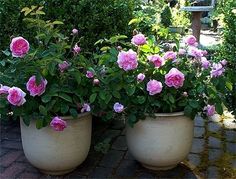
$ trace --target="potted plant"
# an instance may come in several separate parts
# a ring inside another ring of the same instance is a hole
[[[84,161],[87,156],[90,147],[91,137],[91,128],[92,124],[90,111],[91,109],[88,100],[93,84],[93,72],[89,70],[91,63],[80,53],[81,49],[75,41],[78,36],[78,29],[72,29],[72,41],[69,46],[69,38],[60,33],[57,25],[64,24],[59,21],[46,21],[38,17],[44,14],[41,7],[32,6],[31,8],[25,8],[21,11],[27,16],[24,20],[32,30],[32,33],[36,32],[35,39],[31,39],[31,42],[20,36],[12,38],[10,46],[10,51],[3,51],[8,57],[0,64],[4,65],[0,72],[0,113],[2,119],[6,119],[10,116],[17,118],[21,118],[21,130],[22,142],[25,155],[29,162],[43,172],[49,174],[58,175],[67,173],[71,171]]]
[[[147,39],[143,34],[135,32],[130,44],[119,37],[113,37],[108,40],[105,40],[106,46],[101,49],[103,52],[97,57],[98,61],[98,65],[95,70],[100,82],[99,86],[100,90],[95,92],[90,96],[96,96],[96,101],[101,101],[100,105],[104,105],[104,110],[100,112],[105,120],[113,119],[117,115],[122,115],[126,117],[126,135],[129,152],[145,167],[156,170],[162,170],[171,169],[186,158],[191,148],[193,135],[193,119],[200,113],[203,117],[212,116],[215,112],[222,114],[222,109],[223,95],[216,91],[216,86],[220,86],[223,91],[225,87],[225,80],[223,74],[225,69],[226,61],[215,63],[206,58],[207,52],[197,48],[196,38],[193,36],[188,36],[185,41],[186,45],[177,52],[171,51],[165,52],[152,36]],[[104,103],[106,96],[109,96]]]

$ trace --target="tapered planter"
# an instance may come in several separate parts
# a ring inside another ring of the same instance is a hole
[[[73,170],[85,160],[88,154],[90,148],[91,138],[92,118],[90,113],[83,113],[78,116],[78,119],[72,119],[72,117],[67,117],[61,118],[67,121],[67,128],[64,129],[64,131],[55,131],[49,126],[38,130],[36,127],[35,120],[32,120],[30,126],[26,126],[21,119],[21,133],[23,148],[26,157],[32,165],[39,169],[43,173],[54,175],[60,175],[71,172]]]
[[[154,170],[167,170],[173,168],[180,162],[184,160],[187,156],[191,149],[193,136],[193,120],[185,116],[183,112],[176,113],[165,113],[155,114],[155,118],[148,117],[144,120],[140,120],[139,122],[135,124],[133,128],[126,124],[126,135],[127,143],[129,151],[137,161],[138,161],[145,167]]]

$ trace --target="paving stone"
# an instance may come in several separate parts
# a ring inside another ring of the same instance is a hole
[[[112,123],[111,129],[112,127],[112,129],[116,129],[121,130],[119,129],[124,129],[125,125],[125,121],[123,120],[114,120]]]
[[[1,167],[0,165],[0,174],[3,173],[6,168],[5,167]]]
[[[226,130],[225,133],[226,141],[232,142],[236,142],[236,131],[231,130],[233,131]]]
[[[197,137],[202,138],[204,136],[205,132],[205,128],[201,127],[194,127],[194,137]]]
[[[28,162],[23,162],[25,163],[19,162],[19,164],[22,164],[26,166],[26,167],[25,171],[31,173],[40,173],[40,171],[35,167]]]
[[[207,172],[207,178],[213,179],[218,178],[219,175],[218,168],[213,166],[209,166],[211,167],[208,167]]]
[[[135,160],[131,153],[128,151],[127,151],[124,158],[128,160]]]
[[[193,141],[191,152],[192,153],[199,153],[203,151],[204,149],[204,142],[206,142],[202,139],[194,138]]]
[[[188,157],[190,163],[196,166],[198,166],[200,163],[201,162],[200,155],[196,154],[189,154]]]
[[[18,141],[10,141],[4,140],[1,145],[1,147],[6,148],[13,149],[22,150],[23,148],[22,147],[22,143]]]
[[[111,130],[107,130],[103,135],[100,135],[100,139],[104,140],[104,139],[108,138],[112,138],[111,139],[116,137],[120,135],[121,131],[119,130],[109,129]]]
[[[0,158],[0,165],[4,167],[7,167],[11,164],[18,158],[22,155],[22,151],[11,151],[7,153]]]
[[[14,178],[19,174],[25,169],[25,166],[17,163],[15,163],[10,166],[11,167],[6,168],[4,172],[0,174],[0,178],[5,179],[12,179]]]
[[[0,145],[0,157],[10,151],[8,150],[10,149],[5,149],[1,147],[1,143]]]
[[[110,150],[102,159],[99,165],[105,167],[113,168],[117,167],[119,163],[123,157],[124,156],[124,152],[122,151]]]
[[[196,116],[194,120],[194,125],[197,126],[204,127],[205,123],[204,119],[200,116]]]
[[[19,133],[11,132],[7,132],[3,134],[1,138],[3,139],[10,140],[21,141],[21,135]]]
[[[119,150],[127,150],[126,140],[125,136],[119,136],[113,144],[112,147],[112,149]]]
[[[138,178],[143,179],[148,179],[155,178],[155,175],[151,173],[150,173],[146,172],[148,173],[143,173],[139,174]]]
[[[209,148],[208,157],[210,161],[214,161],[218,160],[221,156],[223,152],[221,151],[223,150],[215,149],[210,149]]]
[[[211,148],[221,148],[221,144],[222,146],[221,141],[221,140],[217,138],[213,137],[209,137],[208,142],[208,146]]]
[[[139,166],[140,165],[136,162],[138,161],[130,160],[123,160],[116,171],[115,175],[118,177],[135,177],[135,173]]]
[[[89,176],[89,178],[106,178],[111,177],[113,169],[113,168],[96,167]]]
[[[233,168],[236,168],[236,159],[232,159],[231,162]]]
[[[15,161],[22,162],[28,162],[28,161],[24,154],[23,154]]]
[[[208,122],[208,130],[212,132],[218,132],[221,128],[222,127],[218,124],[214,122],[210,122],[209,124]]]
[[[25,172],[21,174],[20,175],[20,176],[16,178],[21,179],[36,179],[40,177],[42,175],[39,173],[33,173]]]
[[[121,135],[126,135],[126,129],[123,129]]]
[[[231,143],[227,142],[226,145],[227,151],[232,154],[235,155],[236,155],[236,143]]]

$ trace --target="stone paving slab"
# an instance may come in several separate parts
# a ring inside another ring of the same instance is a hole
[[[175,178],[232,178],[236,178],[236,129],[224,129],[223,127],[198,117],[195,123],[195,129],[192,149],[186,161],[175,168],[167,171],[153,171],[146,169],[132,157],[127,148],[125,137],[124,122],[122,121],[115,121],[114,123],[106,124],[93,121],[93,139],[91,148],[87,159],[73,172],[63,176],[51,176],[42,174],[28,162],[23,153],[22,148],[20,134],[20,129],[18,121],[5,123],[6,124],[0,123],[1,135],[0,158],[0,179],[35,179],[40,178],[45,179],[53,179],[94,178]],[[99,142],[101,143],[109,138],[108,152],[104,154],[94,150],[94,146]],[[211,128],[211,132],[207,130]]]

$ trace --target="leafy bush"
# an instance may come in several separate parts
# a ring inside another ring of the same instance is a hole
[[[34,35],[25,28],[22,20],[23,16],[20,10],[24,7],[34,5],[39,5],[44,6],[44,10],[46,14],[45,19],[57,19],[64,22],[65,25],[61,29],[63,33],[68,33],[74,28],[78,28],[80,35],[85,37],[80,41],[84,48],[91,48],[95,41],[105,36],[111,36],[119,33],[124,34],[131,32],[127,26],[128,22],[132,19],[132,14],[135,7],[135,3],[138,3],[138,1],[132,0],[87,0],[63,0],[65,1],[57,0],[46,1],[38,0],[19,1],[17,0],[0,0],[0,24],[1,28],[0,35],[1,36],[0,43],[0,49],[2,49],[8,45],[10,41],[11,35],[18,36],[16,35],[23,34],[27,39],[31,40]]]

